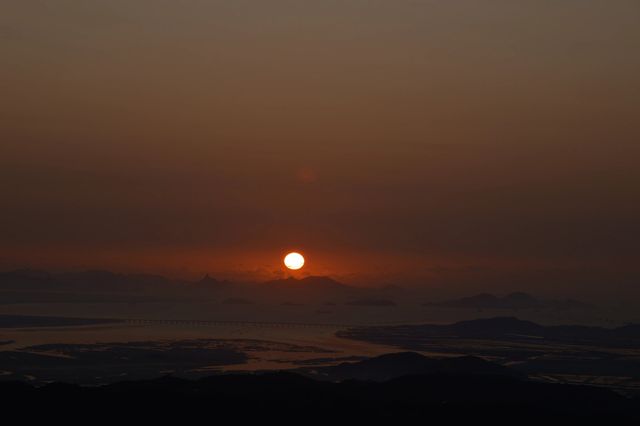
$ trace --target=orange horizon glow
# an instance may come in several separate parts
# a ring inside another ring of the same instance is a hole
[[[640,296],[639,201],[640,113],[637,7],[632,1],[612,7],[600,2],[411,2],[280,2],[71,2],[64,9],[36,7],[29,2],[3,2],[0,15],[0,43],[3,47],[0,164],[0,271],[27,268],[61,271],[98,269],[197,280],[206,274],[234,282],[263,282],[290,277],[328,276],[354,286],[398,285],[489,290],[490,286],[514,290],[547,286],[557,292],[578,288],[610,294],[613,284]],[[283,266],[283,256],[300,248],[308,261],[298,270]]]

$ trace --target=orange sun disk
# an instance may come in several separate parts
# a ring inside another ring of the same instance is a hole
[[[304,257],[300,253],[292,252],[287,254],[284,258],[284,263],[287,268],[293,270],[298,270],[302,268],[305,262]]]

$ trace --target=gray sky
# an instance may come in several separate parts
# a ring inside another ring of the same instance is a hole
[[[496,275],[514,277],[531,284],[540,280],[539,271],[563,271],[561,281],[592,287],[609,277],[631,292],[639,275],[640,151],[640,3],[633,1],[528,0],[524,1],[150,1],[5,1],[0,6],[0,142],[0,257],[4,266],[87,267],[154,270],[179,274],[211,272],[264,276],[278,272],[281,252],[299,248],[310,258],[306,272],[349,276],[353,281],[453,282],[498,282]],[[467,274],[469,270],[491,270],[487,275]]]

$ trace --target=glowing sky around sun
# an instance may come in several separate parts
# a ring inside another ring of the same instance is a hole
[[[6,2],[0,5],[1,92],[0,115],[0,267],[49,265],[160,269],[190,273],[221,270],[258,275],[280,269],[282,249],[301,246],[313,253],[313,267],[304,271],[365,276],[386,272],[418,280],[436,273],[481,280],[485,270],[519,270],[524,281],[535,282],[540,271],[576,271],[587,265],[626,283],[640,275],[630,266],[639,254],[640,176],[639,159],[640,65],[640,8],[636,1],[363,1],[108,1]],[[561,282],[578,282],[593,272],[563,272]]]

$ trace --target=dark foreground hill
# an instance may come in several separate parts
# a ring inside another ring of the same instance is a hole
[[[127,422],[134,420],[173,422],[199,421],[216,424],[226,420],[307,424],[348,421],[361,423],[366,421],[413,422],[436,424],[436,422],[483,421],[518,424],[527,424],[558,419],[576,421],[598,420],[610,424],[620,424],[640,420],[637,401],[626,398],[604,389],[553,384],[536,383],[502,375],[448,374],[416,375],[402,377],[383,382],[351,381],[336,382],[317,381],[290,373],[270,373],[266,374],[228,375],[213,376],[194,381],[168,377],[150,381],[124,382],[98,387],[52,384],[39,388],[16,382],[0,383],[0,396],[7,417],[10,411],[30,420],[37,419],[94,422],[114,421]]]
[[[301,369],[300,372],[310,377],[321,380],[340,381],[352,379],[366,381],[384,381],[408,375],[472,375],[476,376],[487,375],[522,377],[526,377],[515,370],[472,356],[465,356],[446,358],[437,358],[429,357],[413,352],[399,352],[386,354],[356,362],[346,362],[331,366]]]
[[[484,358],[541,380],[580,384],[596,384],[630,394],[640,395],[640,358],[637,353],[640,346],[640,325],[632,324],[615,328],[605,328],[574,325],[546,326],[510,317],[465,321],[446,325],[436,324],[379,326],[361,327],[338,331],[337,336],[394,347],[404,350],[424,352],[435,354],[454,354]]]

